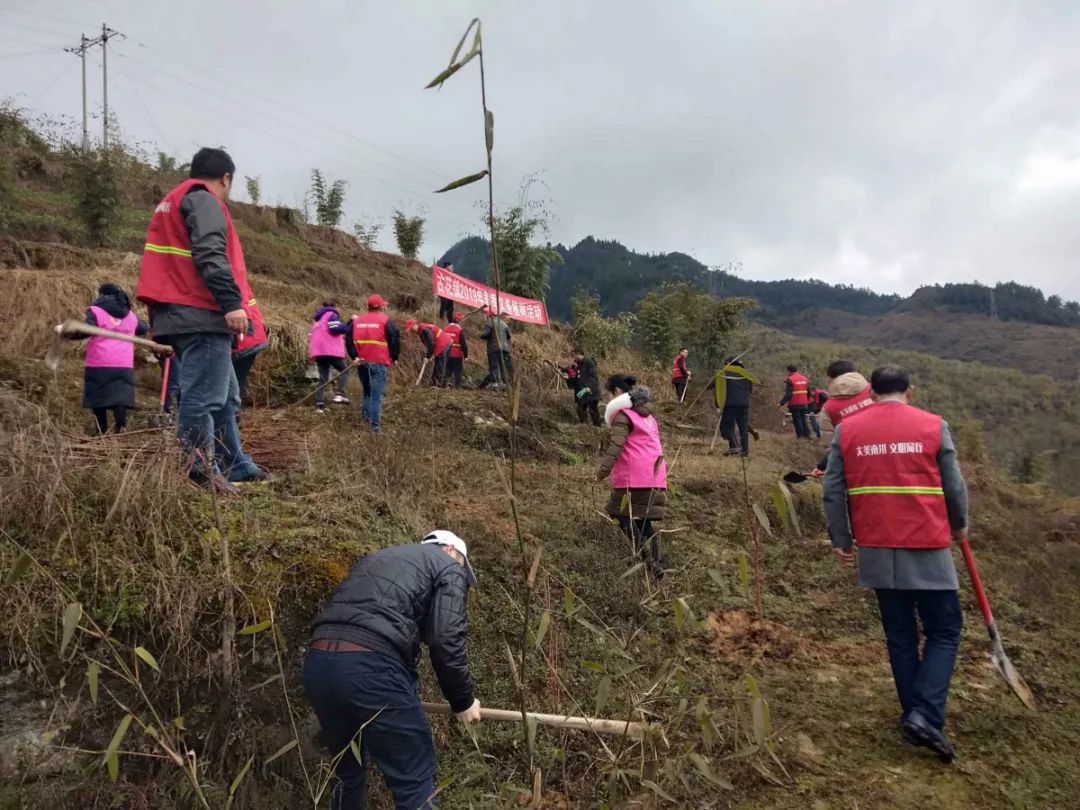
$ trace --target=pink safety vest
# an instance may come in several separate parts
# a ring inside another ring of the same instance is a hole
[[[89,368],[119,368],[130,369],[134,368],[134,345],[128,342],[100,337],[91,337],[87,346],[85,365]],[[91,306],[90,311],[94,313],[98,327],[132,337],[138,328],[138,317],[131,311],[122,319],[115,318],[99,307]]]
[[[334,315],[333,311],[328,311],[317,321],[312,324],[309,343],[309,357],[314,358],[322,356],[326,357],[345,358],[345,350],[343,336],[331,334],[328,327],[329,322],[333,319]]]
[[[613,489],[626,489],[649,488],[666,489],[666,462],[663,458],[658,421],[652,416],[642,416],[629,407],[621,412],[629,418],[632,427],[622,451],[612,468],[611,479]]]

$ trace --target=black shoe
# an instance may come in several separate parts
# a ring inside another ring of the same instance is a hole
[[[254,467],[252,472],[244,476],[232,480],[233,483],[237,483],[260,482],[265,481],[269,478],[269,474],[263,469],[258,467]]]
[[[913,744],[929,748],[934,751],[942,762],[947,764],[953,762],[956,756],[955,750],[944,734],[931,726],[917,710],[912,710],[904,720],[902,726],[904,737]]]

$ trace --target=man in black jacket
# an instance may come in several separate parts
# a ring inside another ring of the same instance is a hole
[[[587,424],[591,418],[593,425],[599,427],[602,422],[598,408],[600,397],[600,388],[597,369],[595,361],[587,356],[579,349],[575,349],[573,353],[576,372],[574,392],[578,418],[582,424]]]
[[[488,319],[480,334],[480,338],[486,342],[489,371],[488,375],[481,382],[479,387],[484,388],[494,384],[497,388],[505,388],[514,376],[514,371],[511,355],[511,335],[510,328],[502,317],[495,314],[494,310],[489,307],[486,311]]]
[[[303,675],[305,690],[319,720],[323,737],[333,756],[341,755],[335,772],[340,781],[335,787],[330,805],[335,808],[363,808],[366,798],[366,765],[369,758],[378,766],[398,808],[428,808],[435,789],[435,754],[430,729],[415,690],[421,642],[428,645],[432,666],[442,691],[459,720],[468,724],[480,720],[480,703],[475,697],[466,651],[468,589],[475,581],[464,540],[449,531],[435,530],[418,544],[386,548],[360,559],[314,622]],[[356,739],[364,761],[358,762],[349,745]]]

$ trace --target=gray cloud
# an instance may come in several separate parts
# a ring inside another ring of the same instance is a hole
[[[203,143],[228,145],[244,173],[260,174],[269,200],[297,204],[312,166],[349,180],[348,215],[386,217],[395,206],[426,209],[430,221],[425,258],[479,227],[478,190],[434,197],[429,190],[482,166],[483,150],[476,74],[471,67],[437,93],[420,89],[440,69],[470,16],[484,18],[491,107],[496,111],[497,194],[511,203],[524,176],[539,171],[557,214],[550,237],[569,244],[591,233],[646,251],[683,250],[710,264],[741,260],[747,277],[813,277],[903,293],[930,282],[1020,280],[1069,297],[1080,298],[1080,237],[1074,220],[1080,197],[1080,124],[1074,102],[1080,92],[1080,6],[1072,2],[950,2],[676,3],[489,0],[485,2],[188,3],[182,15],[160,4],[98,2],[93,20],[77,0],[57,0],[45,12],[29,1],[0,12],[0,55],[73,41],[102,18],[130,36],[110,53],[115,106],[129,135],[182,155]],[[6,59],[0,91],[51,112],[76,113],[79,73],[72,57],[58,52]],[[70,69],[49,89],[67,59]]]

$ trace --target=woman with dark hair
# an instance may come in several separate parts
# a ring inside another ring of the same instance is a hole
[[[348,404],[350,400],[346,397],[348,377],[345,373],[347,367],[345,361],[346,351],[340,314],[335,301],[326,301],[313,315],[309,338],[309,357],[316,364],[318,371],[318,385],[315,396],[315,409],[320,414],[325,412],[325,391],[332,369],[338,373],[336,392],[331,400],[335,404]]]
[[[656,582],[664,577],[664,569],[660,554],[660,536],[653,523],[663,520],[666,510],[667,473],[657,420],[652,414],[650,389],[637,385],[634,378],[624,374],[609,377],[606,388],[612,396],[606,407],[604,417],[611,430],[610,440],[597,471],[597,481],[611,476],[612,491],[606,512],[618,521],[621,528],[645,563],[648,574]]]
[[[113,431],[120,434],[126,427],[127,411],[135,406],[134,347],[132,343],[105,337],[89,337],[85,358],[83,406],[93,411],[99,432],[103,434],[108,431],[108,410],[112,409],[114,420]],[[116,284],[107,283],[100,286],[97,297],[87,311],[85,320],[87,324],[128,336],[142,336],[148,333],[148,326],[134,314],[128,294]],[[72,335],[72,339],[81,339],[86,336]]]

